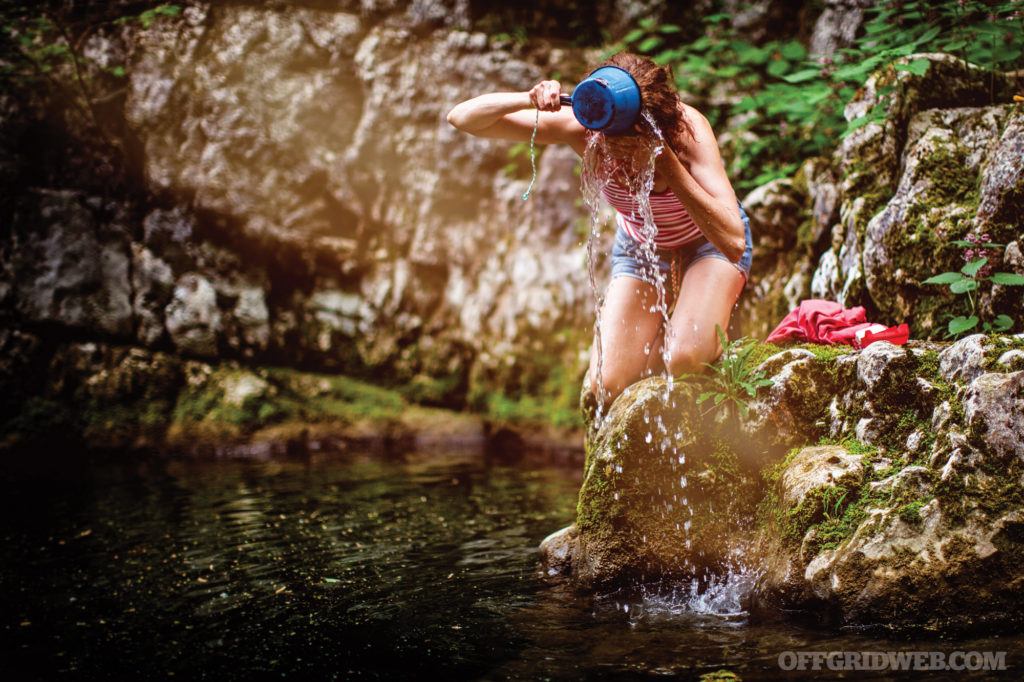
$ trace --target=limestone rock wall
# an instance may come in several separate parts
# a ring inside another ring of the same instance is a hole
[[[884,120],[860,126],[842,141],[831,158],[808,159],[794,178],[776,180],[753,191],[743,199],[756,234],[752,286],[742,305],[745,330],[762,337],[803,298],[825,298],[847,306],[864,305],[874,320],[889,324],[907,321],[915,338],[943,338],[947,317],[967,313],[965,297],[955,297],[944,287],[922,284],[928,277],[964,266],[961,250],[949,244],[970,234],[988,234],[991,241],[1002,244],[993,266],[1000,271],[1024,273],[1021,250],[1024,187],[1019,156],[1024,144],[1024,110],[1010,99],[1017,83],[1010,74],[983,78],[981,69],[946,54],[918,54],[903,59],[928,59],[929,67],[922,77],[906,71],[877,71],[845,111],[848,121],[868,112],[879,100],[882,87],[891,87]],[[1024,317],[1024,298],[1008,286],[983,287],[978,304],[985,320],[1004,313],[1019,321]]]
[[[511,143],[463,135],[445,123],[444,114],[458,101],[488,90],[521,90],[554,73],[571,85],[598,56],[603,42],[630,29],[641,16],[681,25],[691,39],[697,14],[711,10],[712,2],[689,3],[583,1],[500,6],[466,0],[361,2],[185,3],[181,16],[102,30],[84,44],[86,76],[105,89],[95,111],[107,130],[101,137],[73,122],[74,110],[47,115],[39,92],[9,93],[0,102],[4,177],[16,189],[3,200],[10,227],[1,241],[0,313],[8,323],[73,338],[106,339],[197,358],[228,358],[354,372],[402,382],[430,376],[444,381],[438,399],[459,402],[469,391],[531,391],[558,366],[581,371],[589,349],[593,306],[582,240],[586,233],[573,152],[555,148],[539,150],[537,189],[526,203],[519,198],[529,179],[526,155],[510,156]],[[770,28],[819,42],[839,24],[853,31],[860,18],[833,8],[827,23],[783,0],[768,0],[735,7],[734,24],[757,40]],[[599,287],[607,282],[608,225],[595,267]],[[119,161],[102,137],[120,139],[125,158]],[[103,69],[124,66],[127,81],[114,81]]]

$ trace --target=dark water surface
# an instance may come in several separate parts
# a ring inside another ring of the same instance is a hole
[[[0,599],[5,670],[20,670],[17,678],[52,679],[62,673],[91,678],[265,679],[285,676],[321,679],[440,677],[458,679],[694,678],[725,667],[749,680],[784,677],[777,660],[783,651],[1006,650],[1007,677],[1021,677],[1022,637],[901,642],[778,624],[750,625],[742,614],[714,615],[728,610],[707,597],[577,596],[541,571],[535,550],[543,537],[572,521],[580,477],[575,470],[490,465],[478,454],[428,454],[395,457],[343,455],[315,462],[247,463],[148,462],[54,467],[44,474],[5,473]],[[936,674],[888,673],[874,678],[937,678]],[[960,679],[964,673],[946,673],[944,679]],[[849,672],[849,680],[869,674]]]

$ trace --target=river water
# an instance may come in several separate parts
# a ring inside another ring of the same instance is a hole
[[[562,580],[543,574],[536,546],[549,533],[573,521],[580,473],[575,469],[496,465],[476,452],[379,455],[342,454],[305,462],[89,462],[84,454],[41,472],[4,473],[3,557],[0,561],[3,649],[6,668],[25,671],[18,679],[52,679],[60,673],[93,678],[253,679],[308,676],[316,679],[411,678],[431,674],[446,679],[637,679],[674,674],[688,679],[726,668],[747,680],[783,677],[778,658],[783,651],[1007,650],[1008,676],[1019,678],[1021,637],[963,641],[895,641],[777,623],[752,625],[727,594],[690,595],[683,585],[657,594],[575,595]],[[905,679],[913,674],[874,673],[874,679]],[[845,672],[849,680],[870,675]]]

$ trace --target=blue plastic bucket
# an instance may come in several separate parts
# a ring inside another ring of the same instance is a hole
[[[562,96],[562,103],[571,103],[574,115],[583,126],[593,130],[598,130],[608,135],[627,135],[636,134],[633,128],[639,116],[641,107],[641,98],[639,86],[629,72],[616,66],[604,66],[595,70],[576,87],[571,97]]]

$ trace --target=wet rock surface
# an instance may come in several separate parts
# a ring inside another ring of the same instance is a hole
[[[824,347],[764,348],[759,368],[774,383],[758,392],[746,417],[695,410],[693,397],[707,386],[676,383],[665,403],[665,381],[654,377],[635,384],[615,400],[604,423],[592,426],[576,523],[546,539],[540,550],[550,572],[563,574],[581,590],[604,589],[671,576],[700,579],[742,569],[757,577],[747,602],[756,619],[795,615],[835,626],[905,632],[965,631],[985,627],[1015,628],[1024,623],[1021,602],[1024,500],[1020,490],[1024,453],[1020,428],[1024,398],[1024,374],[998,362],[999,357],[1024,347],[1024,340],[1013,336],[981,336],[950,344],[912,343],[902,348],[880,341],[861,351]],[[950,358],[982,348],[980,373],[952,372]]]

